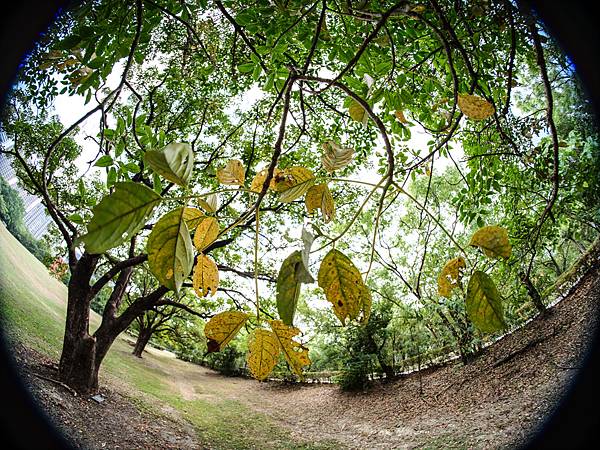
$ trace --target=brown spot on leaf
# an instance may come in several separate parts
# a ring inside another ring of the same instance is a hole
[[[207,343],[207,353],[211,353],[220,351],[219,344],[217,341],[210,339],[209,339]]]

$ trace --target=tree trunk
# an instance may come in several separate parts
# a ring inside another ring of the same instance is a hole
[[[101,364],[117,336],[126,329],[137,316],[145,310],[149,308],[169,290],[162,286],[144,297],[139,298],[132,306],[128,308],[118,317],[105,311],[101,325],[93,335],[89,335],[89,322],[90,306],[92,297],[90,281],[99,256],[84,253],[73,269],[68,288],[67,313],[62,351],[59,366],[59,380],[83,395],[91,395],[98,392],[98,375]],[[112,304],[107,306],[115,310],[114,305],[118,305],[123,292],[122,285],[127,281],[128,273],[119,278],[123,283],[118,282],[111,296]]]
[[[141,328],[140,329],[132,354],[138,358],[142,358],[142,354],[152,335],[153,331],[151,327]]]
[[[89,335],[90,289],[89,282],[98,258],[94,256],[84,253],[74,268],[69,282],[68,291],[67,311],[62,351],[59,366],[59,379],[80,393],[85,395],[95,392],[98,386],[98,380],[96,366],[96,339]]]
[[[529,276],[526,272],[520,272],[519,274],[522,282],[525,286],[530,297],[537,310],[542,314],[546,309],[546,308],[537,289]]]
[[[96,339],[86,334],[71,342],[67,352],[67,345],[63,346],[63,350],[59,366],[59,379],[64,383],[82,395],[90,395],[95,393],[98,388],[98,373],[96,361]]]
[[[392,366],[390,365],[386,362],[384,357],[378,351],[377,356],[377,358],[379,363],[382,370],[385,374],[387,379],[391,379],[395,378],[395,372]]]

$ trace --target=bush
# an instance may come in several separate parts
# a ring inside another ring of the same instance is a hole
[[[205,364],[212,369],[217,371],[226,376],[235,376],[240,374],[241,364],[244,354],[231,345],[218,352],[209,354],[205,359]]]
[[[345,366],[335,380],[344,391],[355,391],[365,389],[369,382],[369,375],[372,371],[372,366],[371,355],[365,354],[355,354],[347,360]]]

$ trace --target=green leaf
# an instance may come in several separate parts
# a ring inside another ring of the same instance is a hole
[[[84,197],[86,193],[86,190],[85,185],[82,178],[79,178],[77,187],[78,189],[78,193],[80,197]]]
[[[302,259],[302,255],[300,251],[295,251],[284,260],[278,274],[276,286],[277,290],[276,299],[277,310],[282,321],[287,325],[293,325],[293,321],[295,314],[301,286],[301,282],[298,280],[297,275],[298,266],[304,266]]]
[[[183,282],[189,275],[193,267],[194,259],[192,241],[186,223],[186,208],[178,208],[163,216],[154,226],[147,243],[148,262],[149,268],[163,286],[178,292]]]
[[[361,275],[359,271],[349,258],[338,250],[332,249],[324,258],[319,269],[318,278],[318,284],[325,292],[326,298],[333,306],[335,314],[345,326],[347,317],[351,320],[357,319],[362,310],[362,322],[366,322],[370,313],[371,303],[371,297],[370,292],[364,283]]]
[[[109,188],[114,185],[117,181],[117,177],[118,175],[117,171],[115,167],[110,167],[109,171],[108,169],[106,184]]]
[[[364,125],[366,125],[368,121],[369,117],[366,110],[364,109],[362,105],[355,100],[352,100],[349,107],[348,111],[351,118],[356,121],[360,122]]]
[[[113,163],[113,158],[109,155],[105,155],[101,157],[95,162],[94,166],[99,167],[107,167],[112,165]]]
[[[84,220],[80,214],[75,213],[70,215],[67,218],[71,221],[77,224],[84,224]]]
[[[139,172],[140,170],[140,168],[137,163],[131,162],[124,164],[124,166],[123,167],[129,172],[134,174]]]
[[[93,209],[93,216],[87,228],[87,233],[81,239],[89,253],[99,254],[124,242],[139,231],[147,222],[154,208],[161,201],[161,196],[144,185],[132,182],[115,183],[115,191],[101,200]]]
[[[161,149],[150,150],[145,153],[144,160],[148,166],[168,180],[182,186],[187,184],[192,172],[194,164],[194,157],[192,149],[189,144],[176,143],[172,143]]]
[[[67,37],[61,41],[57,43],[54,47],[56,50],[69,50],[73,48],[78,44],[81,42],[82,38],[80,35],[72,35]]]
[[[506,326],[503,315],[503,310],[500,296],[492,279],[486,273],[479,271],[475,271],[471,277],[467,290],[466,301],[466,308],[468,316],[475,326],[481,331],[485,333],[490,333],[503,330]]]
[[[255,64],[252,62],[246,62],[248,63],[244,63],[237,66],[239,72],[242,73],[248,73],[253,72],[255,68]]]

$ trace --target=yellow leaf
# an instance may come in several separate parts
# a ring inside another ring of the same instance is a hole
[[[214,315],[204,327],[204,333],[208,341],[208,353],[216,352],[221,350],[233,339],[250,316],[248,314],[238,311],[227,311]]]
[[[280,347],[278,339],[273,332],[265,329],[256,329],[251,337],[248,345],[249,351],[247,358],[248,366],[253,377],[262,381],[269,375],[275,366],[278,360],[280,352]]]
[[[194,244],[198,251],[202,252],[206,248],[215,241],[218,236],[219,230],[219,225],[217,219],[213,217],[207,217],[205,216],[199,223],[196,228],[194,236]]]
[[[268,171],[268,167],[258,172],[252,180],[250,190],[257,193],[261,193]],[[270,182],[269,188],[274,190],[276,182],[275,183],[276,178],[282,171],[275,167],[274,171],[273,176]]]
[[[448,261],[445,265],[438,277],[438,294],[447,298],[449,298],[453,289],[461,285],[461,280],[462,276],[461,269],[467,268],[463,257],[458,257]]]
[[[300,379],[304,379],[302,368],[311,364],[308,354],[308,349],[300,343],[293,340],[296,335],[300,334],[300,330],[293,326],[289,326],[285,324],[280,320],[270,320],[269,323],[279,343],[281,349],[292,371],[298,375]]]
[[[353,148],[344,148],[342,147],[334,141],[325,141],[322,145],[324,152],[322,156],[322,163],[326,171],[332,173],[336,170],[341,169],[346,166],[351,162],[354,152]]]
[[[367,111],[363,108],[361,104],[354,100],[353,99],[349,107],[349,114],[352,119],[361,123],[366,124],[368,121],[368,116]]]
[[[403,124],[407,124],[409,123],[404,114],[403,111],[399,110],[398,110],[396,111],[395,112],[395,117]]]
[[[205,255],[199,253],[193,275],[193,287],[196,293],[200,297],[206,297],[210,293],[213,297],[217,291],[219,280],[218,268],[216,264],[212,259]]]
[[[307,192],[305,199],[306,207],[309,214],[311,214],[317,209],[321,209],[325,223],[330,222],[334,216],[335,212],[335,207],[333,197],[326,183],[312,186]]]
[[[232,185],[243,185],[245,180],[245,170],[243,165],[241,161],[234,159],[228,161],[225,167],[217,170],[217,178],[221,184]]]
[[[359,271],[349,258],[336,249],[332,249],[325,257],[320,266],[318,276],[318,284],[325,292],[326,298],[333,306],[335,314],[344,325],[347,318],[351,320],[357,319],[362,310],[362,321],[366,322],[370,313],[371,301],[370,292],[364,283],[361,275]]]
[[[198,226],[205,216],[203,212],[197,208],[185,207],[183,213],[183,218],[189,230],[194,230]]]
[[[207,197],[200,198],[197,200],[199,205],[207,212],[210,213],[214,213],[217,211],[218,207],[218,199],[217,194],[212,193],[206,196]]]
[[[280,202],[288,203],[304,195],[307,191],[315,182],[315,177],[311,171],[303,167],[296,166],[287,168],[278,173],[278,174],[275,178],[275,190],[280,193],[278,198]]]
[[[422,12],[426,11],[426,6],[422,5],[417,5],[411,8],[412,13],[413,12],[418,13],[424,13]]]
[[[469,245],[479,247],[484,251],[485,255],[491,258],[499,258],[501,257],[506,259],[510,257],[512,251],[512,247],[508,239],[508,233],[505,228],[498,226],[485,226],[476,231],[472,237]]]
[[[461,111],[468,117],[474,120],[483,120],[493,115],[495,110],[493,105],[485,99],[475,95],[463,94],[458,94],[458,105]]]

